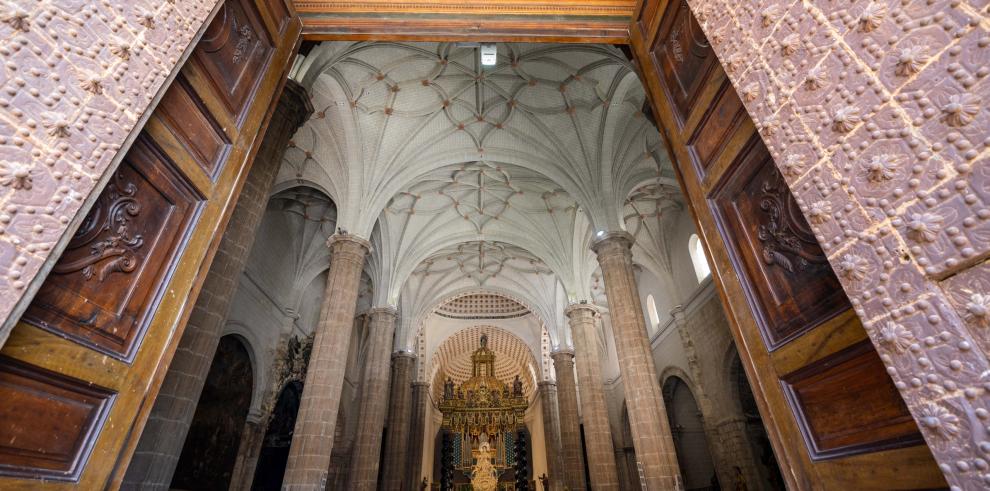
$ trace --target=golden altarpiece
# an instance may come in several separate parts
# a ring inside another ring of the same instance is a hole
[[[483,334],[478,349],[471,355],[472,369],[470,378],[456,386],[450,377],[446,378],[439,407],[443,416],[442,427],[450,437],[449,457],[452,470],[459,478],[450,478],[454,489],[492,490],[514,489],[514,479],[508,479],[516,466],[515,444],[518,432],[525,429],[524,416],[529,405],[518,374],[510,385],[495,377],[495,353],[487,347],[488,338]],[[464,483],[460,475],[470,479],[470,484]]]

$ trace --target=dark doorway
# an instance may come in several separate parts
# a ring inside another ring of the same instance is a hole
[[[770,490],[784,490],[785,486],[768,436],[761,417],[757,404],[738,354],[733,359],[730,375],[735,385],[743,414],[746,420],[746,437],[750,445],[752,452],[758,463],[757,469],[761,481],[765,482]]]
[[[244,344],[234,336],[225,336],[220,340],[203,389],[170,486],[172,489],[189,490],[207,490],[228,489],[252,395],[253,378],[250,358]]]
[[[303,385],[298,381],[291,381],[283,388],[279,396],[266,432],[256,468],[252,486],[252,490],[269,490],[276,491],[280,489],[287,463],[293,433],[302,393]]]
[[[677,377],[671,377],[664,383],[663,392],[678,462],[686,490],[710,490],[719,489],[713,461],[711,456],[700,410],[690,389],[683,380]]]

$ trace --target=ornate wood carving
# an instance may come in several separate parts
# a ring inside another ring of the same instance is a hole
[[[231,117],[240,120],[252,94],[273,52],[273,44],[267,33],[254,1],[249,0],[229,0],[223,6],[207,29],[192,56],[213,83]]]
[[[0,476],[26,477],[53,480],[75,481],[84,466],[99,431],[114,400],[113,392],[86,382],[52,372],[5,357],[0,357],[0,418]]]
[[[659,31],[651,49],[652,60],[659,73],[667,96],[682,124],[688,118],[695,101],[718,62],[715,54],[690,10],[686,1],[679,0],[668,3]]]
[[[755,138],[735,164],[714,196],[714,205],[731,242],[727,244],[735,253],[735,260],[746,272],[748,293],[762,315],[761,326],[767,344],[772,349],[849,308],[848,301],[798,206],[762,143]]]
[[[133,234],[133,220],[138,219],[141,211],[141,204],[135,197],[137,189],[134,184],[125,180],[124,174],[116,173],[68,245],[67,252],[84,248],[89,252],[79,258],[58,263],[53,269],[54,274],[67,274],[79,271],[86,280],[91,280],[95,277],[98,282],[104,282],[109,274],[116,272],[127,274],[133,272],[138,263],[135,253],[145,244],[142,234]]]
[[[923,441],[920,432],[898,391],[886,374],[885,368],[869,341],[865,340],[848,348],[832,354],[782,378],[788,400],[798,420],[812,459],[819,460],[918,444]]]
[[[193,222],[199,199],[155,146],[143,136],[135,145],[111,180],[59,260],[26,314],[25,319],[34,324],[115,356],[126,358],[143,330],[171,270],[172,259],[182,247],[184,232]]]

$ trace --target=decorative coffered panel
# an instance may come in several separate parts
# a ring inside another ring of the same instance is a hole
[[[681,122],[687,121],[694,103],[714,69],[718,65],[718,61],[704,34],[684,0],[674,0],[669,3],[663,17],[664,21],[651,49],[651,55],[663,74],[669,100],[676,109]]]
[[[867,340],[811,364],[782,378],[786,393],[800,422],[803,435],[813,459],[824,459],[918,444],[923,441],[917,427],[898,392],[885,373],[883,365],[872,346]]]
[[[113,392],[86,382],[42,369],[5,357],[0,357],[0,427],[0,476],[22,477],[61,481],[75,481],[84,467],[97,435],[114,400]]]
[[[239,121],[242,117],[248,101],[273,51],[273,44],[253,0],[227,0],[206,30],[192,57],[212,82],[230,117]]]

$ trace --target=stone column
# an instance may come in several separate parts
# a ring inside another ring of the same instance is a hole
[[[237,491],[251,488],[255,470],[262,446],[267,428],[266,419],[250,413],[242,431],[240,444],[232,473],[229,487],[229,491]]]
[[[170,484],[238,285],[238,280],[245,267],[273,185],[289,141],[295,131],[313,111],[307,92],[295,82],[288,81],[275,109],[261,145],[247,176],[204,282],[163,382],[122,483],[124,488],[167,489]]]
[[[633,486],[626,461],[625,450],[619,445],[613,442],[615,463],[621,489],[625,490],[629,490],[633,489]]]
[[[429,406],[429,383],[420,381],[412,382],[412,420],[410,426],[408,468],[407,478],[405,482],[414,489],[418,490],[418,486],[423,477],[433,477],[421,475],[424,453],[424,447],[427,415]]]
[[[348,234],[337,233],[328,239],[327,244],[330,249],[330,268],[320,318],[317,325],[283,483],[283,491],[317,491],[325,487],[332,451],[335,430],[347,360],[345,355],[350,344],[361,274],[370,244],[367,240]]]
[[[407,474],[407,460],[409,448],[410,432],[410,423],[413,415],[412,400],[412,380],[414,373],[416,356],[408,351],[396,351],[392,356],[391,392],[389,399],[387,432],[385,442],[386,447],[383,468],[382,489],[386,491],[399,491],[410,488],[409,484],[404,482]]]
[[[574,373],[574,352],[569,350],[558,350],[551,353],[557,382],[561,448],[564,476],[564,483],[570,491],[584,491],[586,487],[579,419],[577,391]]]
[[[392,349],[397,313],[394,307],[376,307],[369,311],[369,333],[364,361],[356,436],[350,469],[348,489],[356,491],[374,491],[377,487],[381,453],[382,437],[388,402],[390,366],[389,360]]]
[[[591,486],[595,491],[618,490],[619,485],[602,379],[599,338],[596,320],[597,311],[591,304],[570,304],[563,313],[568,317],[575,347],[577,370],[586,455]]]
[[[627,405],[636,455],[639,463],[642,467],[648,490],[683,489],[671,434],[665,409],[634,273],[631,252],[632,238],[625,232],[609,233],[593,243],[592,248],[596,254],[603,275],[620,369],[627,400]]]
[[[545,444],[547,454],[548,474],[551,491],[562,491],[564,487],[564,473],[560,435],[560,426],[557,389],[557,384],[552,381],[539,381],[543,421]]]

